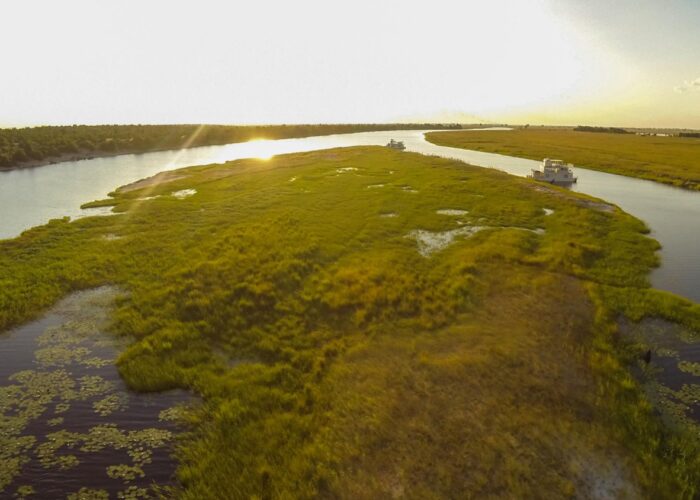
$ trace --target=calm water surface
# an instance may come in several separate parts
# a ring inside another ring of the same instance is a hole
[[[0,335],[0,498],[18,498],[27,487],[32,487],[32,498],[62,499],[83,489],[84,498],[100,498],[99,494],[110,494],[110,498],[138,498],[150,492],[151,485],[173,485],[176,462],[171,456],[175,432],[182,430],[173,421],[181,405],[192,401],[184,391],[145,394],[129,391],[113,363],[123,347],[118,340],[103,331],[117,291],[109,286],[70,294],[38,319]]]
[[[536,161],[505,156],[433,145],[425,141],[422,130],[372,132],[293,139],[261,141],[160,152],[92,159],[0,173],[0,238],[14,237],[26,229],[47,222],[50,218],[83,216],[87,213],[79,208],[82,203],[104,197],[117,187],[160,172],[185,166],[223,162],[240,158],[267,157],[280,154],[359,145],[385,145],[390,138],[404,141],[409,151],[458,159],[474,165],[500,169],[515,175],[524,176],[540,164]],[[662,266],[653,272],[651,278],[655,287],[671,291],[700,302],[700,194],[649,181],[577,168],[578,182],[572,189],[615,203],[627,212],[645,221],[652,230],[652,234],[663,246],[661,252]]]

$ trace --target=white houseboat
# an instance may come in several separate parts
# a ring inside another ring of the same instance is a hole
[[[577,178],[573,176],[572,164],[565,164],[562,160],[545,158],[542,163],[542,169],[532,169],[532,173],[529,177],[535,180],[557,184],[571,184],[576,182]]]
[[[400,150],[404,150],[405,146],[403,142],[399,141],[395,141],[394,139],[391,139],[389,143],[388,142],[386,146],[392,149]]]

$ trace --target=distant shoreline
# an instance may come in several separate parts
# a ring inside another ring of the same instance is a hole
[[[548,157],[562,158],[584,168],[652,181],[691,191],[700,191],[700,167],[697,163],[699,140],[693,138],[640,135],[636,133],[604,133],[578,132],[572,129],[544,129],[534,127],[496,133],[485,131],[459,131],[449,134],[439,131],[426,134],[427,141],[438,145],[537,160]]]
[[[0,172],[3,172],[41,167],[64,162],[87,160],[101,158],[105,158],[133,154],[141,154],[154,152],[171,151],[177,151],[177,148],[159,148],[161,149],[137,150],[130,150],[110,152],[91,152],[87,151],[80,153],[68,153],[60,155],[48,157],[40,160],[30,160],[14,166],[0,166]],[[197,147],[202,147],[205,145],[198,145],[179,149],[191,149]],[[210,144],[212,146],[217,144]]]
[[[199,144],[181,148],[175,148],[169,147],[141,150],[127,150],[111,152],[101,152],[87,151],[79,153],[68,153],[50,157],[39,160],[31,160],[18,165],[10,166],[0,166],[0,172],[5,172],[15,170],[20,170],[41,167],[66,162],[87,160],[120,156],[125,155],[134,155],[170,151],[177,151],[202,147],[227,145],[247,141],[229,142],[206,144]]]
[[[0,130],[0,172],[46,166],[61,162],[165,151],[175,151],[200,147],[241,143],[256,139],[276,140],[361,132],[422,129],[431,130],[462,129],[465,125],[455,124],[413,123],[392,123],[388,124],[337,124],[303,125],[233,126],[201,125],[180,125],[144,126],[140,125],[98,126],[66,126]],[[79,141],[93,142],[97,147],[78,147]],[[142,143],[135,147],[134,138],[140,139]],[[72,149],[72,152],[60,153],[61,149]],[[19,154],[20,158],[9,159]]]

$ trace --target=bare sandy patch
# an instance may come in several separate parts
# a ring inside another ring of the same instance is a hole
[[[468,210],[456,209],[440,209],[436,211],[436,213],[441,215],[456,216],[460,216],[468,214]]]
[[[172,196],[179,199],[183,199],[192,196],[197,193],[197,189],[185,189],[177,191],[171,193],[171,197]]]

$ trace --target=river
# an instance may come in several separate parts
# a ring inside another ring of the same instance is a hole
[[[523,177],[540,164],[536,161],[500,155],[434,145],[425,140],[423,130],[370,132],[292,139],[252,141],[245,143],[200,147],[182,150],[134,154],[59,163],[46,166],[0,172],[0,238],[12,238],[29,228],[62,216],[79,217],[92,213],[79,209],[81,204],[91,200],[104,198],[117,187],[160,172],[186,166],[208,164],[253,157],[265,158],[281,154],[360,145],[384,145],[392,138],[403,141],[409,151],[457,159],[473,165],[496,168]],[[577,168],[578,182],[571,189],[615,203],[627,212],[645,221],[652,231],[651,235],[661,243],[661,266],[652,272],[651,281],[656,288],[668,290],[700,303],[700,193],[640,179]]]

